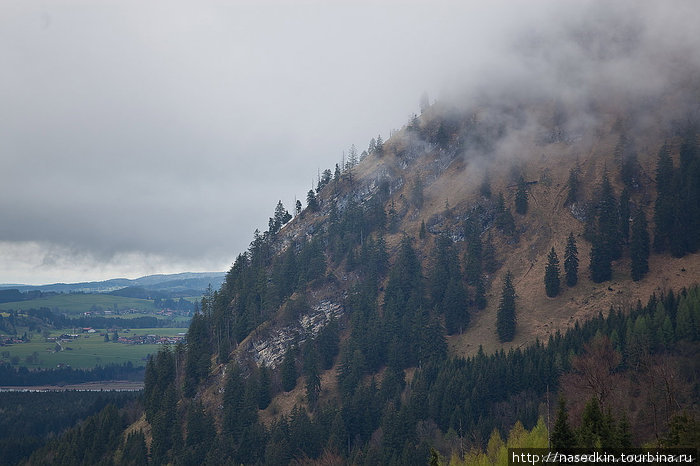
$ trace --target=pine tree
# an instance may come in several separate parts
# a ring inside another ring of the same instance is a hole
[[[560,290],[559,261],[556,253],[553,247],[552,247],[548,256],[548,262],[546,267],[544,280],[546,293],[548,297],[554,297],[558,295]]]
[[[426,238],[426,229],[425,222],[421,220],[421,224],[419,234],[419,239],[423,240],[424,239]]]
[[[515,334],[516,324],[516,309],[515,302],[516,296],[514,286],[512,282],[512,274],[509,270],[504,277],[502,295],[497,314],[497,334],[501,342],[508,342],[513,340]]]
[[[383,156],[384,150],[384,143],[382,138],[381,135],[378,135],[376,140],[375,151],[378,157],[379,157]]]
[[[600,200],[598,206],[598,231],[597,231],[603,259],[610,262],[619,259],[622,251],[621,247],[622,243],[620,232],[620,225],[618,205],[613,189],[606,172],[603,177]]]
[[[318,211],[319,207],[315,194],[313,190],[309,190],[307,194],[307,208],[312,212],[314,212]]]
[[[576,203],[578,200],[580,183],[579,178],[578,179],[580,170],[577,163],[576,166],[571,169],[569,173],[569,177],[567,183],[568,187],[568,191],[566,199],[564,205],[567,206]]]
[[[468,299],[466,291],[461,281],[457,278],[451,278],[445,291],[444,296],[439,306],[440,312],[445,314],[445,327],[449,335],[460,333],[468,326],[470,318],[467,308],[467,303]]]
[[[591,280],[596,283],[601,283],[610,280],[612,277],[612,272],[611,261],[607,254],[607,250],[604,246],[600,238],[596,238],[593,242],[591,247],[589,271]]]
[[[515,210],[517,214],[524,215],[527,213],[528,207],[528,188],[527,184],[522,176],[520,176],[517,183],[517,189],[515,199]]]
[[[147,451],[144,434],[140,429],[139,431],[128,434],[122,453],[122,460],[121,464],[125,466],[147,466],[148,462]]]
[[[665,144],[660,150],[658,156],[656,175],[657,198],[655,202],[654,219],[655,225],[653,247],[656,252],[663,252],[668,248],[671,237],[672,226],[674,222],[673,193],[673,163],[667,145]]]
[[[297,374],[295,362],[295,352],[293,348],[289,348],[286,352],[281,367],[281,376],[282,386],[285,392],[289,392],[295,388],[297,380]]]
[[[481,257],[482,267],[483,271],[489,274],[493,273],[498,270],[499,264],[496,257],[496,249],[493,243],[493,239],[490,231],[483,243]]]
[[[629,241],[630,235],[630,198],[629,191],[627,187],[625,187],[622,192],[620,196],[619,205],[619,216],[620,224],[619,229],[621,236],[621,240],[624,245]]]
[[[482,310],[486,308],[487,303],[486,296],[486,289],[483,276],[479,276],[476,282],[475,287],[474,304],[478,310]]]
[[[578,280],[578,259],[577,255],[578,253],[575,238],[572,231],[567,240],[564,259],[564,267],[566,278],[566,282],[567,286],[572,287],[576,285]]]
[[[336,164],[335,167],[333,179],[333,180],[336,184],[340,179],[341,175],[341,170],[339,164]]]
[[[630,243],[631,275],[634,281],[639,281],[645,276],[649,269],[649,252],[650,254],[649,236],[646,217],[642,209],[640,207],[635,213],[632,225],[632,231]]]
[[[568,413],[566,407],[566,402],[563,396],[559,397],[556,419],[551,436],[551,448],[557,450],[571,448],[575,447],[575,436],[568,422]]]
[[[259,381],[258,408],[263,409],[267,408],[271,401],[271,380],[270,371],[264,363],[260,366],[259,373]]]
[[[506,207],[504,197],[502,192],[499,192],[496,204],[495,223],[497,228],[507,235],[513,235],[515,232],[515,222],[510,209]]]
[[[350,169],[354,168],[358,163],[358,152],[356,147],[353,143],[349,149],[348,156],[348,161],[347,163]]]

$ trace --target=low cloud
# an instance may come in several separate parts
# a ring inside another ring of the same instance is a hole
[[[676,84],[674,80],[698,69],[700,50],[695,30],[700,21],[697,1],[481,2],[360,2],[341,4],[322,2],[87,2],[66,0],[58,2],[9,2],[0,21],[0,50],[7,72],[0,76],[0,157],[4,161],[0,177],[0,282],[38,282],[104,278],[116,273],[132,276],[165,271],[225,269],[250,242],[254,228],[265,229],[278,198],[291,210],[295,197],[303,200],[319,169],[332,167],[352,143],[362,149],[371,138],[401,126],[417,108],[422,91],[458,104],[475,105],[480,99],[555,98],[567,107],[610,95],[646,96]],[[587,115],[579,115],[568,122],[585,125]]]

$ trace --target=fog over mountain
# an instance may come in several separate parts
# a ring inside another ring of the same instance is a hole
[[[267,1],[259,2],[97,2],[62,0],[55,2],[5,1],[0,16],[0,54],[5,72],[0,75],[0,282],[27,283],[68,282],[181,271],[223,270],[248,246],[255,228],[264,230],[279,198],[291,212],[295,198],[304,200],[320,169],[332,168],[353,143],[361,151],[380,133],[385,140],[417,111],[421,94],[472,107],[485,100],[552,99],[566,109],[568,130],[584,135],[591,122],[585,109],[611,99],[649,105],[659,92],[700,81],[700,41],[696,32],[700,19],[700,4],[691,0],[664,1],[376,2]],[[697,85],[693,94],[678,101],[678,119],[698,114]]]

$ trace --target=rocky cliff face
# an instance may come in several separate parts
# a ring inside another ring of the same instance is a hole
[[[239,357],[252,359],[259,366],[264,365],[273,370],[280,365],[288,348],[294,345],[299,345],[318,335],[321,329],[326,326],[331,319],[340,320],[344,313],[344,309],[340,304],[328,300],[324,300],[313,307],[309,312],[302,315],[292,323],[282,326],[273,326],[262,330],[240,348]]]

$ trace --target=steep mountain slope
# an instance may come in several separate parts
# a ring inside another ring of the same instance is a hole
[[[225,363],[232,358],[244,366],[252,364],[279,370],[287,350],[316,338],[331,318],[341,321],[344,342],[352,331],[353,294],[367,276],[362,266],[365,243],[384,239],[390,268],[397,265],[403,239],[410,238],[427,283],[436,264],[434,252],[440,236],[452,238],[462,271],[467,272],[470,240],[465,237],[465,225],[476,219],[481,242],[489,238],[495,249],[495,266],[482,274],[486,287],[486,307],[478,310],[475,286],[463,277],[469,298],[465,310],[472,319],[463,331],[446,336],[450,356],[472,356],[481,346],[486,353],[527,346],[615,308],[625,310],[655,294],[691,286],[700,278],[700,254],[689,254],[677,259],[667,253],[651,255],[649,273],[640,281],[631,280],[629,244],[624,245],[622,258],[612,262],[613,279],[594,284],[589,275],[591,241],[586,238],[586,219],[599,194],[604,175],[610,179],[616,199],[627,186],[632,211],[641,207],[653,228],[656,166],[660,149],[665,143],[676,162],[691,117],[685,97],[697,95],[697,88],[682,89],[641,106],[636,101],[597,103],[579,118],[577,110],[546,101],[486,105],[463,110],[436,102],[354,166],[336,167],[336,176],[320,182],[315,197],[319,209],[306,208],[277,232],[257,233],[249,251],[233,266],[226,283],[212,301],[214,353],[219,364],[200,391],[213,407],[225,385]],[[284,278],[285,259],[296,253],[297,263],[313,241],[321,241],[326,264],[313,280],[300,280],[274,299],[258,293],[257,322],[245,312],[237,276],[244,263],[250,265],[266,255],[268,286]],[[570,233],[577,239],[580,281],[573,288],[562,284],[560,294],[552,299],[545,295],[544,276],[548,253],[553,246],[563,264],[565,244]],[[516,329],[514,340],[501,343],[495,330],[502,280],[507,270],[512,272],[516,294]],[[307,403],[301,383],[293,392],[282,393],[265,415],[269,422],[281,414],[288,415],[297,403]],[[337,399],[336,363],[333,369],[322,373],[321,400]],[[498,227],[498,192],[515,219],[511,234]],[[528,208],[525,215],[515,214],[514,205],[520,176],[527,184]],[[386,306],[384,293],[390,274],[379,274],[377,300],[380,314]],[[580,187],[574,203],[565,203],[571,189],[568,180],[572,170],[578,173]],[[220,334],[239,333],[228,345],[232,353],[220,354]],[[435,303],[429,299],[423,304],[431,310]],[[363,212],[353,221],[353,208]],[[297,366],[301,367],[303,356],[297,355]]]
[[[428,226],[428,237],[415,243],[426,271],[431,267],[431,252],[435,237],[445,233],[455,239],[461,258],[467,253],[463,222],[480,207],[490,209],[498,191],[512,210],[520,174],[529,182],[527,215],[514,214],[518,240],[498,231],[492,219],[485,221],[480,232],[482,239],[491,233],[496,246],[499,269],[486,277],[490,285],[487,309],[473,313],[473,323],[463,334],[449,337],[450,347],[456,355],[473,354],[481,344],[490,351],[547,339],[550,334],[597,315],[601,309],[629,307],[653,293],[693,285],[700,276],[700,256],[692,254],[679,259],[665,255],[652,255],[649,274],[638,283],[630,279],[628,250],[613,266],[613,280],[598,284],[589,280],[590,242],[584,238],[586,204],[595,199],[604,173],[608,173],[618,198],[623,189],[621,146],[626,143],[635,163],[635,178],[630,192],[632,206],[643,208],[653,230],[653,215],[656,192],[654,180],[659,149],[667,142],[677,166],[683,120],[669,121],[664,113],[675,106],[681,95],[697,95],[697,90],[660,100],[654,114],[638,114],[650,109],[609,106],[598,110],[584,131],[569,133],[563,125],[553,125],[562,109],[546,103],[518,109],[476,109],[472,112],[461,112],[436,105],[385,142],[383,155],[372,154],[343,176],[339,187],[324,188],[319,195],[321,213],[300,215],[283,228],[279,235],[288,243],[325,227],[332,202],[340,206],[354,198],[366,201],[382,189],[390,191],[383,206],[387,212],[393,207],[401,220],[394,232],[386,232],[385,239],[392,257],[404,235],[418,239],[422,221]],[[567,237],[572,231],[578,241],[581,280],[575,288],[562,287],[563,292],[554,299],[544,294],[544,275],[547,254],[553,246],[562,261]],[[502,276],[507,269],[513,272],[518,296],[518,330],[512,343],[500,344],[495,334],[495,318]],[[570,188],[566,181],[574,168],[580,172],[579,203],[564,205]],[[491,199],[486,199],[480,191],[485,175],[490,179]],[[345,273],[341,262],[332,272],[352,283],[352,274]],[[419,189],[422,200],[419,208],[414,199]],[[489,115],[481,121],[479,115],[483,113]]]
[[[360,161],[325,172],[293,219],[279,203],[265,233],[256,231],[249,249],[238,256],[220,289],[206,294],[189,328],[186,345],[165,349],[147,363],[143,417],[127,429],[129,435],[115,453],[99,453],[116,458],[133,448],[154,464],[244,463],[285,464],[302,461],[336,464],[422,464],[438,454],[463,456],[466,449],[499,444],[499,431],[537,428],[541,439],[550,393],[570,396],[575,438],[568,446],[621,448],[653,441],[655,446],[697,445],[697,355],[700,336],[700,182],[698,84],[646,99],[592,100],[585,107],[538,99],[487,100],[461,108],[437,102],[384,142],[374,139]],[[557,296],[546,295],[545,270],[556,251],[563,266],[566,246],[573,240],[578,247],[578,282],[569,286],[563,276]],[[587,371],[594,373],[595,383],[580,383]],[[590,419],[604,417],[605,430]],[[632,262],[640,275],[632,279]]]

